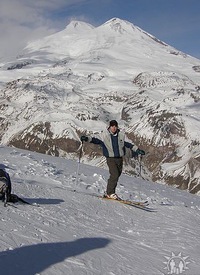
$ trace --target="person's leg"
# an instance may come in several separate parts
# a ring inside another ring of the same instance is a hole
[[[123,159],[121,158],[117,159],[116,158],[116,162],[118,169],[118,174],[119,174],[118,178],[119,178],[122,172],[123,166]]]
[[[123,162],[122,158],[107,158],[107,163],[109,170],[110,176],[108,180],[107,186],[107,190],[106,191],[108,195],[114,194],[117,186],[118,179],[122,172],[122,168]]]

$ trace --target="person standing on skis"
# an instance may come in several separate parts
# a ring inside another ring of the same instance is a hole
[[[101,145],[103,151],[103,155],[106,157],[106,161],[109,169],[110,176],[107,183],[107,187],[105,197],[113,199],[120,199],[115,191],[117,186],[118,180],[122,172],[123,164],[123,157],[125,154],[125,148],[129,148],[132,152],[132,156],[145,155],[145,151],[138,148],[137,146],[125,141],[125,133],[121,132],[118,126],[118,122],[115,120],[111,120],[108,127],[107,131],[103,134],[101,139],[95,138],[96,137],[81,136],[81,141],[89,142],[95,144]]]

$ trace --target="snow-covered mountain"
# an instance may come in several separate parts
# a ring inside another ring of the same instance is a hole
[[[175,274],[198,275],[200,267],[199,259],[200,241],[200,202],[199,197],[169,186],[157,184],[128,176],[122,175],[118,184],[117,193],[125,199],[148,200],[151,208],[155,208],[156,212],[148,212],[115,202],[98,199],[95,195],[101,195],[105,189],[108,175],[107,170],[83,164],[77,170],[77,162],[58,157],[53,157],[19,149],[0,146],[0,168],[5,168],[10,175],[12,182],[13,193],[33,204],[33,206],[16,204],[5,207],[0,200],[1,219],[0,258],[1,274],[8,275],[18,274],[23,275],[76,275],[136,275],[160,275]]]
[[[106,128],[109,120],[114,119],[118,120],[121,128],[125,130],[130,140],[145,150],[147,154],[143,160],[143,177],[162,183],[174,184],[193,193],[197,193],[200,189],[200,142],[199,138],[200,116],[199,110],[200,98],[200,61],[177,50],[130,23],[117,18],[113,18],[99,27],[94,27],[83,22],[73,21],[62,31],[29,44],[19,56],[13,62],[2,64],[0,69],[1,79],[0,109],[1,113],[1,125],[0,136],[2,144],[58,156],[66,156],[70,158],[76,158],[80,142],[79,137],[82,133],[97,135]],[[85,151],[84,162],[104,167],[104,161],[97,147],[88,144],[83,147]],[[128,159],[124,168],[126,172],[138,174],[133,168],[138,164],[133,160]]]

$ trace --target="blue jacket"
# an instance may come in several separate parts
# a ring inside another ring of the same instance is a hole
[[[118,130],[116,134],[113,134],[108,130],[103,134],[101,139],[93,137],[89,139],[89,142],[101,145],[103,151],[103,155],[106,157],[123,157],[125,154],[125,148],[129,148],[135,151],[136,151],[138,147],[126,141],[125,140],[125,134],[122,132]]]

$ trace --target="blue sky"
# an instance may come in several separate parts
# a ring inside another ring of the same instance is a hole
[[[63,29],[72,20],[81,20],[89,23],[95,26],[102,24],[112,18],[115,17],[126,20],[138,26],[144,30],[170,45],[184,52],[200,59],[200,0],[34,0],[1,0],[0,5],[0,35],[1,39],[0,46],[1,54],[5,52],[5,55],[14,54],[24,47],[28,41],[36,39]]]

